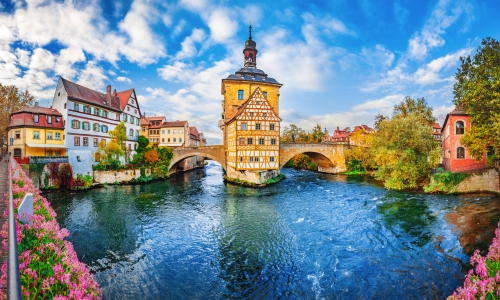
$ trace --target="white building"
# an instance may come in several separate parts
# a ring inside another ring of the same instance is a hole
[[[134,150],[139,131],[139,122],[140,112],[135,93],[133,89],[118,93],[111,91],[111,86],[107,86],[106,94],[101,93],[69,81],[61,77],[58,82],[52,103],[52,107],[58,110],[63,116],[65,127],[65,144],[69,161],[74,173],[87,174],[92,174],[92,165],[96,164],[92,154],[96,152],[100,141],[110,142],[109,131],[114,129],[122,120],[126,122],[126,126],[128,138],[125,145],[126,149]]]

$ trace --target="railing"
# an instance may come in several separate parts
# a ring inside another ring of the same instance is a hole
[[[52,162],[63,163],[69,163],[68,156],[61,156],[57,157],[49,156],[29,156],[28,159],[29,159],[29,163],[48,163]]]
[[[12,166],[14,162],[10,153],[9,152],[8,173],[8,181],[9,199],[8,216],[8,256],[7,291],[8,299],[21,299],[21,291],[19,269],[18,255],[15,218],[14,212],[14,208],[12,188]]]
[[[138,140],[138,136],[129,135],[128,138],[128,140],[137,141]]]

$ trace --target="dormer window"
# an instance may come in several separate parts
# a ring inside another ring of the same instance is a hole
[[[48,124],[52,124],[52,116],[47,116],[47,122]]]
[[[34,123],[39,123],[39,115],[34,115]]]

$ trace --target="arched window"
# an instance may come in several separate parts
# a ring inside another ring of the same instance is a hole
[[[464,122],[462,121],[458,121],[455,123],[456,127],[456,134],[464,134]]]
[[[464,159],[465,157],[465,151],[464,147],[458,147],[457,150],[457,159]]]

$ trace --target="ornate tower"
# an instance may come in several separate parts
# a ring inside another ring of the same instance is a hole
[[[256,43],[252,38],[252,28],[250,24],[249,31],[249,39],[245,42],[244,55],[244,67],[222,80],[222,87],[221,92],[224,98],[222,102],[222,118],[219,122],[219,126],[223,132],[227,167],[227,176],[231,179],[238,179],[256,183],[262,183],[268,179],[279,174],[279,139],[281,118],[279,116],[279,90],[282,85],[273,78],[268,77],[265,72],[257,68],[256,60],[258,51],[256,47]]]

